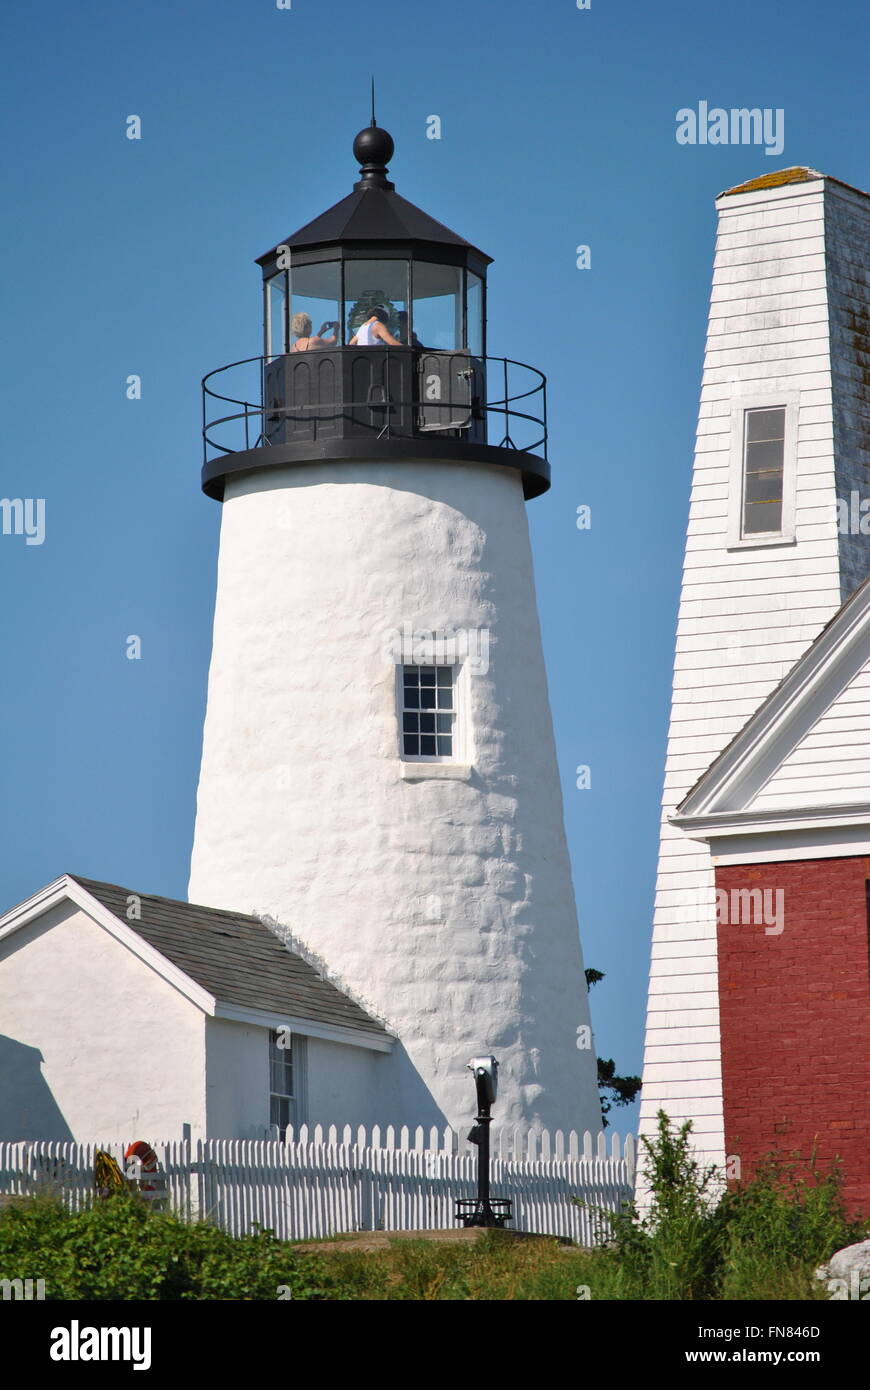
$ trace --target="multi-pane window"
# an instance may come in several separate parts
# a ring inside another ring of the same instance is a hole
[[[403,687],[402,706],[402,749],[405,757],[433,757],[452,758],[454,754],[456,707],[454,668],[450,666],[427,666],[405,665],[402,670]]]
[[[748,409],[744,415],[743,507],[742,532],[744,536],[782,531],[784,447],[786,407]]]
[[[297,1091],[298,1077],[295,1073],[294,1061],[297,1039],[284,1029],[270,1033],[270,1125],[278,1127],[280,1140],[284,1141],[287,1125],[297,1125]]]

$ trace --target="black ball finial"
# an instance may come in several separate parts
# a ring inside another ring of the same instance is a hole
[[[353,153],[361,165],[370,164],[386,166],[393,156],[395,148],[393,139],[385,129],[377,126],[368,126],[359,132],[353,143]]]
[[[353,143],[353,152],[360,165],[360,180],[357,186],[369,187],[373,186],[390,189],[394,187],[387,179],[387,165],[393,156],[395,148],[393,139],[386,130],[373,123],[358,133]]]

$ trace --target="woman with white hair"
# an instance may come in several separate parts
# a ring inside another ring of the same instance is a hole
[[[293,315],[291,322],[291,331],[296,340],[290,351],[305,351],[336,346],[338,325],[327,321],[321,327],[317,335],[312,335],[312,321],[309,315],[300,312]],[[323,337],[325,330],[331,327],[333,331],[332,337]]]

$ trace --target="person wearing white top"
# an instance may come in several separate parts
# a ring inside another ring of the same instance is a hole
[[[375,307],[371,311],[369,316],[350,340],[350,345],[375,346],[379,341],[389,345],[400,346],[401,342],[391,334],[387,326],[389,319],[386,309],[380,307]]]

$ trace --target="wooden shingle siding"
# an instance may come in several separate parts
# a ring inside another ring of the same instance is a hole
[[[833,427],[838,465],[838,495],[847,498],[854,489],[862,499],[870,497],[870,258],[868,254],[866,224],[866,200],[834,183],[826,186],[826,220],[828,228],[829,306],[834,383]],[[840,535],[841,567],[841,596],[844,601],[866,575],[867,535]]]
[[[763,810],[811,806],[827,800],[842,803],[867,801],[870,788],[870,652],[867,665],[857,674],[786,759],[752,802],[752,809]]]

